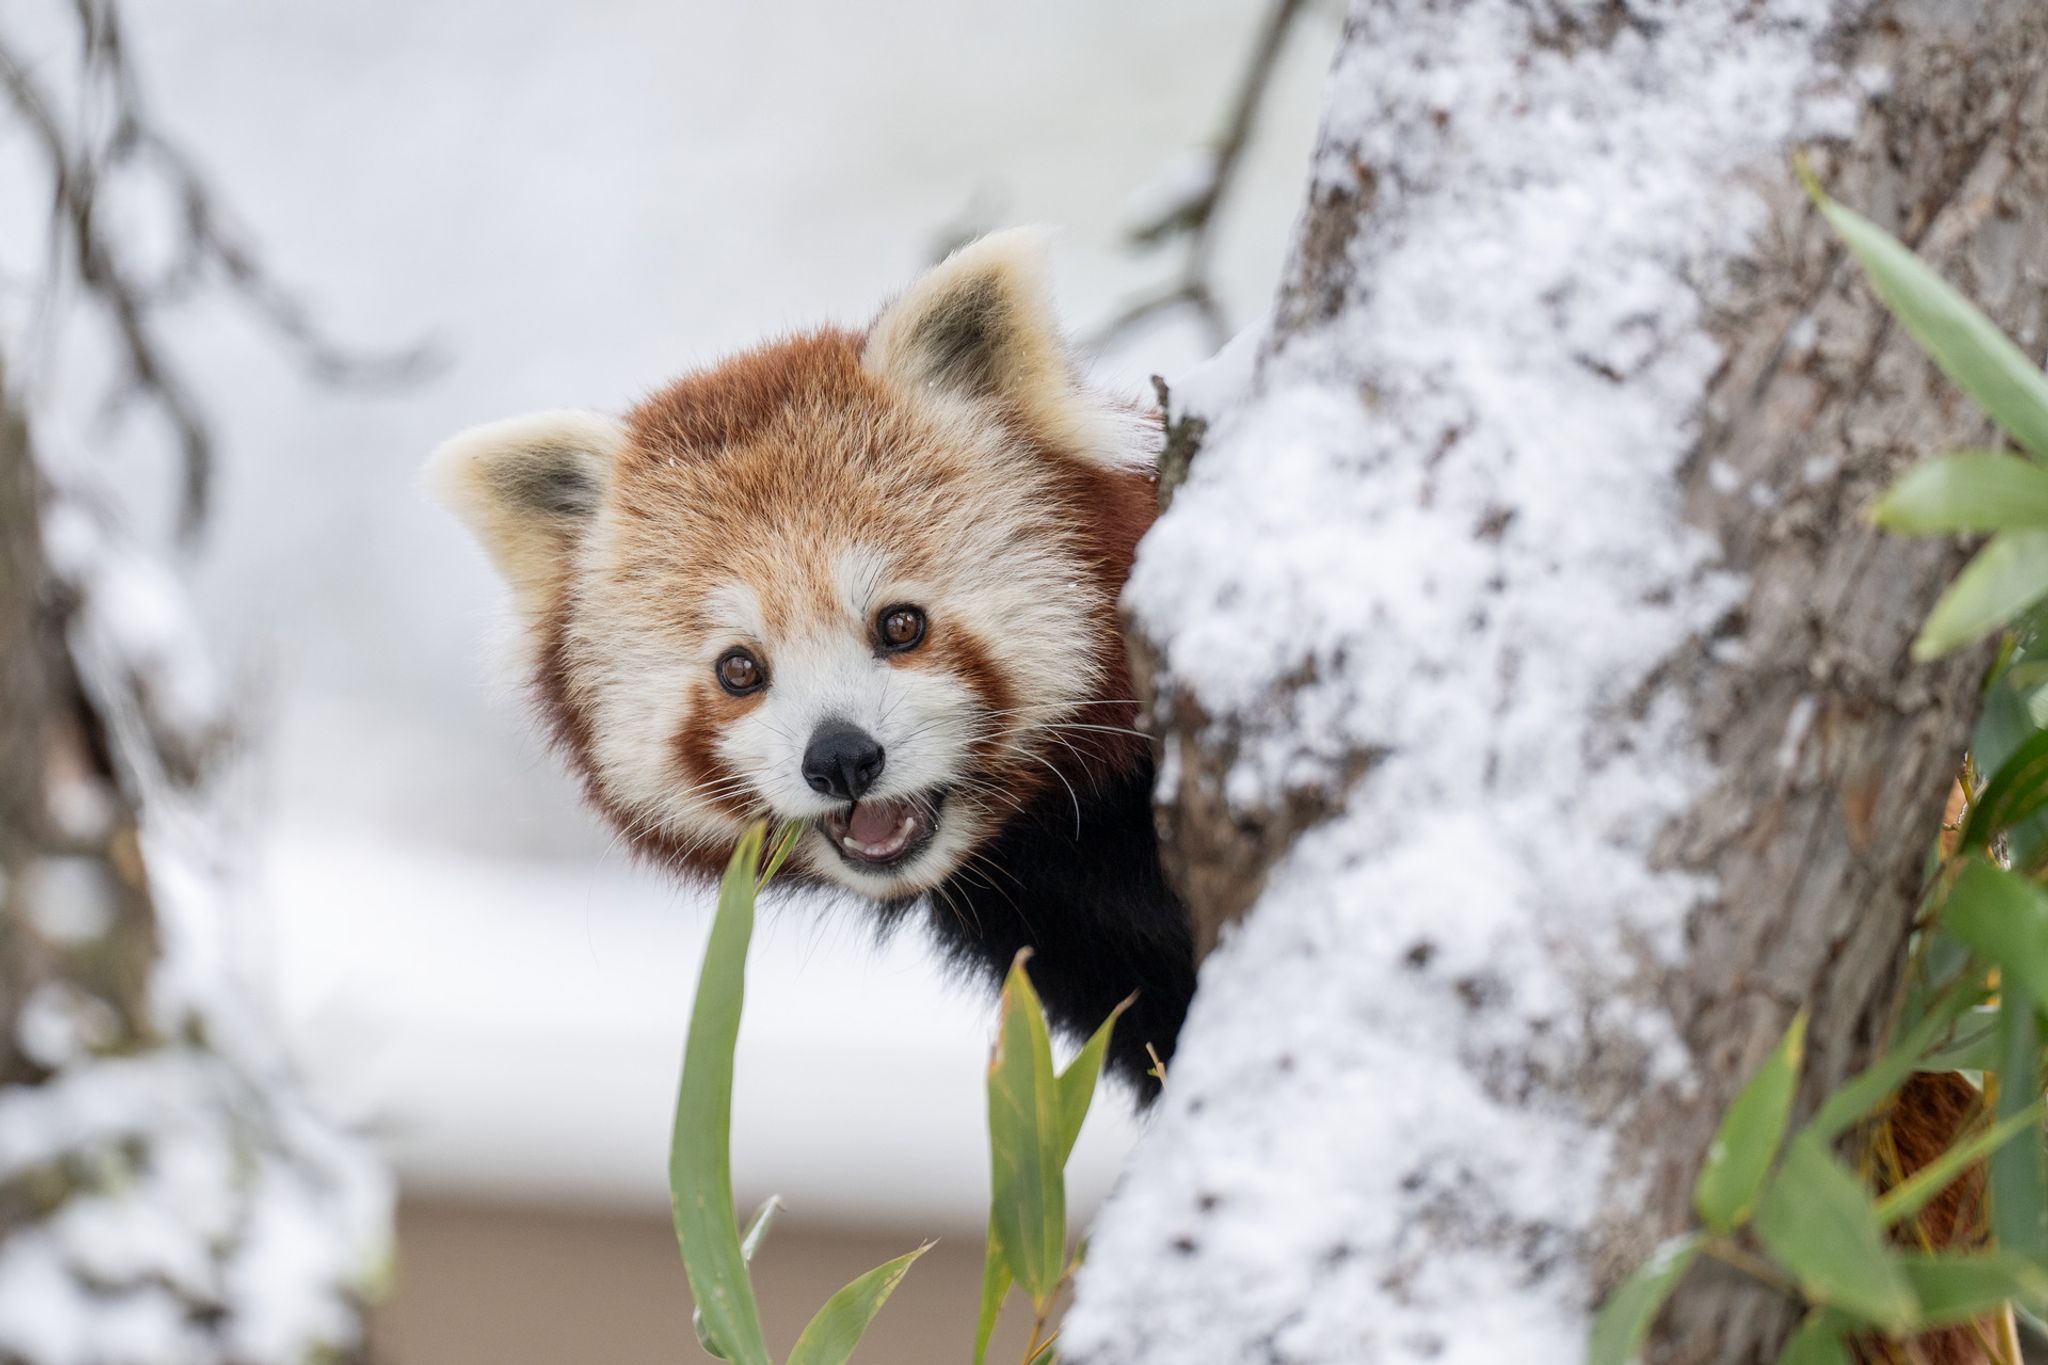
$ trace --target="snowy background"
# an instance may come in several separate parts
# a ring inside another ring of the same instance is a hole
[[[492,663],[503,607],[478,554],[414,482],[423,453],[466,424],[556,404],[621,408],[680,371],[786,327],[864,319],[960,225],[1054,224],[1061,303],[1080,333],[1173,271],[1174,254],[1133,255],[1118,234],[1131,194],[1212,132],[1264,6],[1256,0],[1043,0],[1035,5],[782,3],[153,0],[128,7],[135,53],[161,115],[198,153],[282,278],[303,288],[332,332],[364,347],[430,340],[445,362],[429,380],[393,392],[327,391],[304,383],[271,340],[222,305],[195,306],[182,322],[180,352],[217,420],[224,455],[219,516],[190,573],[249,738],[241,794],[252,837],[234,952],[276,1006],[321,1098],[380,1136],[409,1190],[660,1209],[668,1107],[703,923],[700,899],[637,872],[581,810]],[[742,1196],[777,1188],[808,1215],[936,1230],[976,1225],[983,1209],[982,997],[943,982],[911,940],[877,952],[853,916],[786,904],[766,922],[742,1048],[735,1140]],[[1270,297],[1300,191],[1336,15],[1317,11],[1294,33],[1221,237],[1215,281],[1233,320],[1249,320]],[[161,533],[169,492],[159,432],[102,424],[92,338],[65,334],[39,354],[52,425],[130,500],[138,530]],[[21,287],[45,245],[26,145],[0,131],[0,327],[27,325]],[[1184,317],[1128,337],[1097,363],[1100,381],[1132,392],[1201,358],[1202,334]],[[1104,1189],[1130,1128],[1098,1120],[1083,1149],[1085,1199]]]

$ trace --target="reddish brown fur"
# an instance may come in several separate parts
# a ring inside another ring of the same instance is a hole
[[[864,333],[824,328],[760,347],[656,391],[627,415],[629,443],[615,464],[612,498],[625,539],[642,526],[657,554],[629,542],[611,573],[664,589],[677,626],[707,627],[702,594],[689,592],[671,545],[695,546],[691,558],[720,561],[757,591],[771,629],[835,596],[808,560],[754,561],[752,538],[761,524],[787,526],[793,539],[830,539],[835,521],[858,520],[865,533],[905,557],[912,573],[943,574],[945,564],[920,562],[922,522],[967,479],[941,459],[893,460],[891,436],[913,437],[916,420],[860,362]],[[1104,675],[1077,723],[1106,727],[1069,733],[1038,762],[1015,758],[988,771],[1016,802],[1026,804],[1058,782],[1094,786],[1143,762],[1145,742],[1133,733],[1137,712],[1114,607],[1141,539],[1157,512],[1151,471],[1068,458],[1037,435],[1037,450],[1017,453],[1049,472],[1045,517],[1032,533],[1075,550],[1103,607],[1086,613],[1093,635],[1085,647]],[[600,782],[592,762],[592,722],[574,684],[568,626],[578,603],[571,597],[555,610],[539,633],[536,693],[554,739],[577,772],[591,801],[641,854],[673,868],[716,873],[727,850],[701,847],[637,821]],[[1016,700],[988,642],[956,628],[904,661],[908,667],[946,667],[965,679],[991,713],[1009,712]],[[671,737],[682,781],[714,788],[734,776],[715,750],[718,717],[748,704],[724,695],[708,678],[694,695],[695,714],[707,720]],[[815,455],[822,440],[849,478],[821,488],[807,479],[817,461],[790,457],[792,449]],[[736,791],[713,803],[737,821],[759,813]],[[716,497],[692,496],[707,474],[715,479]],[[1013,431],[1026,427],[1021,414],[1010,413]]]

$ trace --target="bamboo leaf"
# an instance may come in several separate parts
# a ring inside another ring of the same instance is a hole
[[[749,1266],[783,1206],[779,1196],[771,1195],[758,1207],[741,1240],[741,1255],[743,1262]],[[699,1343],[708,1354],[721,1359],[726,1358],[705,1322],[701,1307],[693,1305],[692,1324]]]
[[[757,1209],[742,1238],[741,1249],[743,1260],[750,1265],[778,1215],[784,1206],[779,1196],[770,1195]]]
[[[2048,730],[2033,733],[1995,772],[1972,807],[1961,834],[1959,849],[1984,848],[2002,833],[2021,824],[2048,807]]]
[[[1992,1227],[1999,1250],[2041,1261],[2048,1256],[2048,1150],[2038,1126],[2033,1131],[1993,1152],[1988,1164]],[[2001,981],[2000,1025],[2005,1054],[1999,1073],[1996,1115],[2001,1123],[2035,1107],[2042,1056],[2042,1036],[2037,997],[2029,983],[2015,975]]]
[[[1789,1145],[1784,1161],[1759,1202],[1756,1215],[1757,1235],[1774,1259],[1796,1278],[1809,1301],[1835,1307],[1895,1335],[1915,1324],[1918,1305],[1911,1286],[1889,1249],[1872,1201],[1859,1180],[1810,1134],[1802,1134]]]
[[[1986,687],[1983,707],[1971,736],[1970,751],[1981,773],[1996,775],[2004,770],[2042,728],[2034,718],[2020,668],[2009,665],[1997,671]],[[2014,866],[2029,872],[2037,871],[2048,849],[2048,810],[2007,823],[2004,833]]]
[[[1587,1365],[1626,1365],[1637,1356],[1661,1308],[1698,1255],[1705,1237],[1699,1233],[1688,1233],[1661,1244],[1642,1267],[1613,1290],[1600,1309],[1591,1332]]]
[[[2048,595],[2048,530],[2007,531],[1992,537],[1956,577],[1936,603],[1913,646],[1914,657],[1924,662],[1935,659],[1968,645],[2011,622],[2027,608]]]
[[[1056,1080],[1060,1117],[1060,1160],[1062,1171],[1074,1148],[1092,1100],[1114,1024],[1136,997],[1131,997],[1120,1002]],[[1013,1279],[1000,1243],[992,1208],[977,1324],[974,1365],[985,1363],[989,1343]]]
[[[1874,1064],[1832,1092],[1802,1131],[1802,1136],[1811,1136],[1826,1146],[1888,1099],[1915,1069],[1917,1061],[1945,1036],[1958,1017],[1981,1002],[1985,992],[1975,989],[1953,989],[1933,1002],[1919,1022]]]
[[[758,887],[766,887],[777,874],[800,840],[806,826],[803,821],[789,820],[782,823],[769,841],[765,864],[759,878]]]
[[[2021,445],[2037,456],[2048,457],[2048,377],[1975,306],[1894,238],[1862,216],[1828,198],[1809,177],[1807,185],[1824,215],[1849,248],[1889,309],[1943,371]]]
[[[928,1243],[862,1275],[833,1295],[803,1329],[785,1365],[845,1365],[869,1325],[915,1261],[934,1245]]]
[[[992,1336],[1013,1280],[995,1229],[992,1209],[986,1252],[973,1360],[974,1365],[984,1365]]]
[[[1912,1254],[1902,1257],[1901,1264],[1922,1305],[1922,1325],[1936,1327],[1971,1321],[2015,1301],[2039,1306],[2048,1296],[2048,1271],[2010,1250],[1980,1254],[1935,1256]]]
[[[1061,1119],[1061,1165],[1070,1158],[1092,1101],[1114,1025],[1137,997],[1131,996],[1118,1003],[1059,1077],[1057,1081]]]
[[[1979,853],[1965,858],[1943,908],[1943,926],[1956,938],[2001,969],[2005,986],[2022,983],[2036,1000],[2048,997],[2048,890],[1999,867]]]
[[[675,1228],[708,1348],[739,1365],[771,1365],[742,1249],[732,1192],[729,1144],[733,1058],[744,995],[744,967],[751,930],[764,827],[756,824],[739,840],[724,879],[694,1003],[672,1133],[669,1175]]]
[[[1746,1222],[1782,1143],[1802,1063],[1807,1014],[1796,1014],[1776,1048],[1730,1105],[1711,1145],[1695,1186],[1695,1207],[1710,1230],[1726,1233]]]
[[[1972,1009],[1959,1023],[1955,1033],[1941,1047],[1921,1060],[1916,1067],[1918,1071],[1933,1073],[1960,1071],[1996,1071],[2001,1057],[1996,1007]],[[1943,935],[1951,941],[1953,936]]]
[[[1838,1313],[1823,1311],[1810,1314],[1785,1345],[1777,1359],[1777,1365],[1852,1365],[1853,1358],[1846,1343],[1848,1325]]]
[[[2048,1107],[2039,1102],[1954,1145],[1881,1197],[1877,1206],[1880,1219],[1888,1226],[1913,1216],[1967,1170],[2030,1127],[2038,1128]]]
[[[1023,965],[1028,952],[1020,952],[1002,989],[1000,1031],[987,1076],[992,1170],[992,1221],[1005,1259],[1014,1277],[1042,1308],[1058,1283],[1065,1260],[1063,1117],[1045,1015]]]
[[[1913,468],[1887,491],[1871,511],[1876,524],[1894,532],[1917,535],[1990,532],[2048,526],[2048,469],[2018,456],[1993,452],[1961,452],[1932,459]]]

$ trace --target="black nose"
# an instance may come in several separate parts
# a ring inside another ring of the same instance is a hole
[[[849,801],[857,799],[872,787],[883,769],[885,753],[881,745],[861,729],[841,721],[827,721],[815,731],[804,754],[802,772],[809,785],[822,794]]]

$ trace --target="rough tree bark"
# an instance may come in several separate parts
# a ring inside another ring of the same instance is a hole
[[[1354,0],[1290,267],[1264,334],[1175,394],[1169,421],[1201,441],[1186,483],[1143,551],[1126,607],[1167,753],[1161,811],[1172,868],[1212,943],[1223,925],[1158,1118],[1097,1230],[1066,1340],[1076,1362],[1576,1361],[1598,1296],[1688,1218],[1691,1180],[1724,1105],[1803,1004],[1812,1009],[1806,1104],[1869,1059],[1886,1034],[1924,859],[1976,707],[1982,655],[1917,668],[1907,646],[1960,550],[1878,535],[1861,516],[1873,494],[1919,457],[1988,440],[1992,431],[1883,314],[1792,180],[1790,156],[1803,146],[1831,191],[1904,237],[2038,355],[2048,310],[2048,11],[2035,0]],[[1785,1301],[1699,1270],[1672,1305],[1653,1360],[1768,1361],[1793,1318]]]

